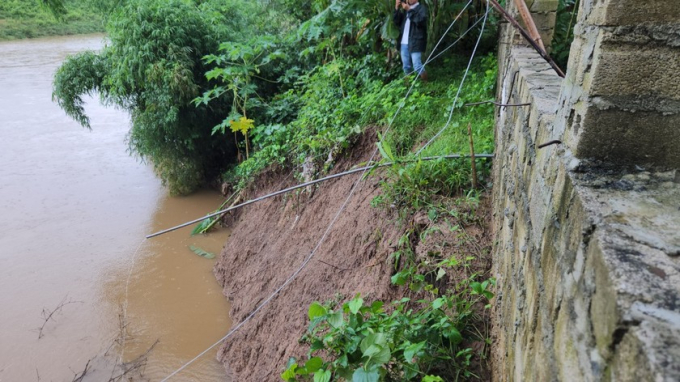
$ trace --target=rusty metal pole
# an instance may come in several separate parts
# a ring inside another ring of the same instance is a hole
[[[553,69],[560,77],[564,78],[565,76],[564,72],[559,68],[552,58],[548,55],[546,51],[539,46],[531,37],[526,30],[524,30],[514,18],[495,0],[488,0],[491,5],[509,22],[514,26],[527,41],[539,54],[543,58],[544,58]]]
[[[535,41],[545,52],[546,50],[544,44],[541,38],[532,16],[524,0],[514,0],[515,3],[524,22],[533,41]]]

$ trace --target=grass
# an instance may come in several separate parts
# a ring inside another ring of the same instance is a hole
[[[85,3],[73,0],[65,2],[68,12],[62,20],[58,20],[48,10],[42,7],[34,0],[4,0],[0,5],[0,40],[11,40],[49,36],[81,34],[104,31],[104,22],[102,17],[90,6]]]
[[[440,131],[441,135],[422,151],[422,156],[436,156],[470,153],[470,136],[467,131],[470,126],[476,154],[493,152],[493,105],[487,104],[466,107],[467,103],[481,102],[493,99],[496,73],[496,59],[492,56],[476,59],[463,85],[459,97],[455,100],[463,75],[466,63],[454,58],[450,64],[432,68],[431,77],[437,80],[426,83],[416,83],[413,93],[405,104],[390,133],[386,136],[381,144],[394,154],[393,162],[400,158],[412,158],[413,154]],[[387,178],[382,183],[382,194],[372,201],[374,206],[399,207],[406,215],[422,208],[431,209],[436,198],[464,195],[472,191],[470,158],[452,160],[418,161],[394,165],[387,172]],[[479,182],[482,188],[489,184],[491,160],[477,159],[476,164]]]

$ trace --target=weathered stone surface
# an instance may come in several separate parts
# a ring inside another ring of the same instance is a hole
[[[586,24],[606,26],[611,25],[630,25],[644,23],[670,23],[680,21],[680,9],[676,1],[662,0],[648,0],[644,1],[636,0],[581,0],[581,13],[582,17],[581,21]]]
[[[547,50],[550,51],[550,47],[553,38],[558,0],[524,0],[530,11],[533,20],[540,35],[542,41]],[[527,44],[518,32],[508,25],[501,29],[501,36],[499,42],[501,46],[508,44]],[[506,9],[519,23],[526,31],[527,28],[515,5],[515,1],[506,1]]]
[[[494,379],[500,381],[680,381],[680,170],[663,170],[653,167],[622,167],[622,159],[648,155],[641,147],[649,148],[662,165],[673,161],[679,150],[672,150],[679,129],[670,129],[676,115],[659,112],[658,107],[621,113],[621,94],[593,76],[593,57],[599,54],[597,42],[602,40],[599,32],[594,36],[584,34],[576,43],[581,57],[575,60],[568,78],[563,81],[529,49],[517,46],[500,53],[503,58],[497,96],[505,102],[516,103],[530,102],[532,106],[497,108],[496,150],[499,154],[494,165],[494,227],[496,238],[494,253],[494,273],[498,280],[494,330],[496,345],[494,357]],[[582,159],[590,156],[571,149],[587,149],[591,130],[603,141],[592,150],[602,150],[604,163]],[[603,89],[611,89],[611,94],[591,96],[588,92],[596,82]],[[566,144],[537,149],[536,145],[554,139],[562,139]],[[606,130],[592,129],[598,124],[606,126]]]
[[[535,23],[540,36],[547,49],[550,46],[553,38],[556,18],[556,12],[547,12],[545,13],[532,13],[532,17]]]
[[[583,125],[588,127],[581,130],[578,137],[579,141],[574,151],[578,157],[589,158],[631,166],[645,166],[652,165],[657,166],[680,167],[680,114],[664,115],[656,112],[638,111],[627,111],[613,108],[602,110],[588,110],[583,117]],[[579,128],[575,126],[575,133]]]

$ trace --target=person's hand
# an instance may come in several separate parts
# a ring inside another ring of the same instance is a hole
[[[400,5],[400,0],[396,0],[395,3],[395,10],[398,10]]]
[[[406,2],[402,2],[401,5],[403,9],[407,11],[410,10],[410,5]]]

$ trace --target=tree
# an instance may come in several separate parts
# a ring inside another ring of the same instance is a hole
[[[186,194],[196,189],[208,179],[214,178],[234,156],[234,146],[211,133],[211,127],[219,123],[227,112],[226,107],[219,104],[194,106],[191,101],[209,88],[204,73],[211,69],[201,57],[216,52],[224,31],[219,31],[197,7],[180,0],[130,0],[112,12],[108,28],[110,43],[98,54],[87,52],[71,57],[60,67],[55,75],[53,97],[68,114],[89,129],[89,121],[83,110],[82,95],[98,92],[103,102],[115,105],[130,112],[132,123],[129,139],[130,150],[152,162],[157,173],[173,194]]]

